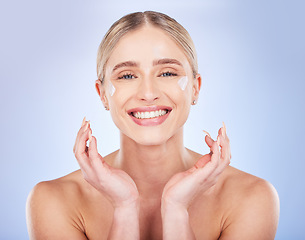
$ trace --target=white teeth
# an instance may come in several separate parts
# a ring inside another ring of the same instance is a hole
[[[153,118],[165,115],[168,111],[166,110],[156,110],[158,111],[144,112],[136,112],[132,113],[133,116],[139,119],[144,119]]]

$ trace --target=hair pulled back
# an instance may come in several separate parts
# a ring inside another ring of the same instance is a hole
[[[97,62],[97,75],[103,84],[104,79],[105,67],[110,56],[115,46],[121,38],[127,33],[140,28],[148,24],[163,30],[181,47],[185,54],[190,64],[192,69],[193,74],[194,78],[198,72],[198,68],[196,51],[192,40],[187,30],[174,19],[162,13],[151,11],[147,11],[143,12],[137,12],[126,15],[121,18],[114,23],[107,32],[104,37],[98,49]]]

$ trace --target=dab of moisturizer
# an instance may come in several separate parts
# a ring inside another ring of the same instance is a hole
[[[188,77],[187,76],[183,76],[183,78],[182,76],[178,82],[178,84],[183,91],[184,91],[187,85],[188,81]]]
[[[109,82],[109,91],[111,96],[113,96],[113,94],[114,94],[116,89],[115,88],[111,82],[110,80]]]

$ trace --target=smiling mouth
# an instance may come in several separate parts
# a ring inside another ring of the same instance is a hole
[[[139,112],[141,111],[133,112],[129,113],[134,117],[138,119],[150,119],[154,118],[161,117],[169,113],[170,111],[166,109],[159,109],[161,110],[151,111]]]
[[[154,126],[162,124],[168,117],[172,110],[172,108],[167,106],[142,106],[144,107],[139,107],[131,109],[127,112],[133,121],[135,123],[141,126]]]

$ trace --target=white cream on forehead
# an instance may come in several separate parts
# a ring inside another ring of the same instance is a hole
[[[114,96],[112,95],[114,94],[116,89],[115,88],[111,82],[110,80],[109,82],[109,90],[110,96]]]
[[[187,76],[183,76],[183,78],[182,76],[178,82],[178,84],[183,91],[184,91],[187,85],[188,81],[188,77]]]

